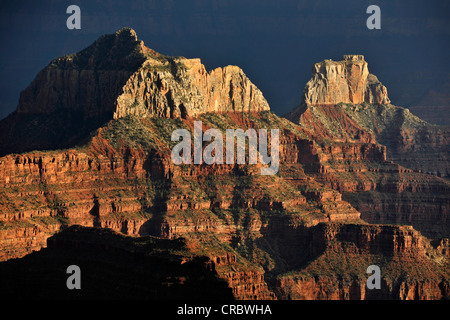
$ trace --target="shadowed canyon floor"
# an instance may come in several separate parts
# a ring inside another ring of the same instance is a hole
[[[104,36],[79,53],[52,61],[22,94],[17,111],[0,123],[1,144],[0,173],[0,261],[0,282],[25,289],[27,284],[13,280],[25,269],[47,274],[65,269],[71,252],[85,262],[93,276],[99,272],[88,267],[96,263],[104,264],[108,274],[117,274],[119,287],[127,292],[136,283],[123,270],[136,268],[145,277],[139,262],[168,266],[136,291],[136,296],[153,298],[177,292],[177,297],[205,297],[212,291],[238,299],[445,299],[449,297],[450,183],[448,179],[448,128],[432,126],[390,103],[386,88],[369,72],[363,56],[347,56],[339,63],[328,61],[314,65],[312,80],[307,84],[301,105],[284,118],[272,113],[262,94],[238,67],[226,67],[207,72],[199,60],[164,56],[145,47],[132,30],[125,28],[112,35]],[[278,129],[280,133],[280,167],[277,175],[260,175],[261,164],[175,165],[171,159],[171,150],[178,143],[170,140],[173,130],[184,128],[193,134],[195,120],[202,120],[203,131],[210,129]],[[382,287],[379,291],[366,289],[367,267],[376,264],[382,269]],[[91,297],[110,297],[98,282],[92,285]],[[134,253],[137,263],[125,262],[120,258]],[[29,140],[25,135],[43,131],[42,135]],[[111,280],[105,281],[105,288],[112,286]],[[96,253],[106,247],[103,256]],[[65,132],[61,141],[58,130]],[[335,80],[321,81],[335,75]],[[51,261],[49,270],[42,268]],[[59,260],[61,250],[67,253]],[[199,286],[191,285],[200,278]]]

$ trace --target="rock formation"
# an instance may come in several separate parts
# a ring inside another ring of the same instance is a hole
[[[335,62],[329,60],[315,65],[315,72],[305,88],[305,95],[300,105],[287,115],[287,118],[297,123],[312,134],[323,139],[335,141],[350,147],[362,143],[379,144],[385,146],[385,159],[398,167],[399,176],[388,178],[382,173],[385,169],[367,169],[377,172],[376,176],[362,178],[355,174],[347,174],[346,178],[336,172],[347,171],[348,164],[327,160],[322,170],[324,174],[321,181],[343,193],[343,198],[349,201],[360,211],[363,219],[372,223],[410,223],[420,230],[433,237],[441,235],[447,237],[449,204],[446,194],[448,189],[448,181],[421,174],[422,172],[448,178],[449,172],[449,128],[429,124],[413,115],[406,109],[389,104],[389,99],[385,89],[369,91],[375,87],[373,83],[365,89],[366,95],[359,94],[355,96],[362,83],[370,83],[371,76],[367,70],[367,64],[361,56],[345,56],[343,61]],[[420,192],[420,198],[415,197],[415,203],[406,205],[416,192]],[[378,100],[374,101],[369,96],[377,96],[376,92],[383,93]],[[337,98],[331,104],[330,92]],[[359,72],[349,72],[348,68],[363,71]],[[427,207],[431,203],[440,204],[436,207]],[[440,221],[442,228],[436,227],[436,221]],[[327,86],[334,89],[330,91],[325,90]],[[344,83],[348,83],[349,90],[341,88],[347,88]],[[376,87],[383,88],[380,83]]]
[[[387,89],[378,80],[376,76],[368,72],[368,64],[362,55],[344,55],[343,60],[339,61],[325,60],[314,65],[313,70],[312,78],[306,85],[304,92],[304,102],[311,105],[334,105],[338,103],[346,103],[359,104],[365,102],[372,104],[389,104],[390,101],[387,95]]]
[[[432,125],[411,114],[408,109],[391,105],[386,88],[380,83],[375,75],[369,73],[367,63],[362,55],[347,55],[340,61],[326,60],[314,65],[312,76],[305,87],[303,96],[300,105],[285,116],[292,121],[313,130],[317,135],[343,141],[367,141],[376,142],[386,146],[388,158],[406,167],[442,177],[448,177],[450,173],[448,144],[450,140],[450,131],[448,127]]]
[[[269,110],[268,104],[260,91],[245,75],[241,69],[235,66],[230,66],[215,69],[208,73],[199,59],[173,58],[161,58],[160,55],[157,59],[150,57],[143,63],[143,67],[131,76],[123,89],[123,93],[118,97],[114,117],[116,119],[130,114],[145,117],[184,118],[197,116],[206,112],[225,112],[229,111],[242,112],[255,112]]]
[[[318,257],[311,263],[299,272],[291,272],[278,277],[278,284],[279,296],[284,298],[314,300],[326,299],[339,300],[345,299],[356,300],[370,300],[375,299],[392,300],[438,300],[449,295],[450,289],[448,281],[440,282],[445,273],[441,273],[438,266],[443,257],[416,231],[411,226],[385,226],[342,224],[319,224],[315,228],[312,242],[319,241],[311,246]],[[388,273],[384,275],[380,290],[368,289],[366,285],[367,277],[365,275],[368,261]],[[339,266],[333,261],[340,261]],[[420,267],[415,263],[420,261]],[[385,260],[387,256],[391,257]]]
[[[0,261],[0,270],[10,271],[16,266],[34,265],[38,269],[60,251],[84,248],[92,245],[81,238],[102,236],[115,241],[101,258],[88,250],[84,258],[92,262],[104,257],[108,274],[121,273],[110,260],[112,253],[137,250],[136,257],[158,261],[135,248],[134,244],[147,241],[147,236],[157,237],[152,249],[167,253],[169,258],[163,261],[168,270],[190,274],[166,248],[173,245],[198,263],[191,264],[216,285],[225,281],[233,297],[239,299],[407,299],[448,299],[448,274],[450,186],[447,180],[406,167],[390,160],[390,146],[380,143],[380,132],[369,126],[377,117],[371,113],[376,109],[389,119],[398,114],[397,106],[378,110],[367,102],[386,101],[385,89],[367,72],[367,64],[360,56],[350,56],[335,65],[325,63],[316,70],[317,84],[310,82],[310,95],[319,105],[304,104],[291,114],[295,123],[272,113],[260,91],[247,79],[241,69],[231,66],[216,69],[208,73],[198,59],[167,57],[145,47],[131,29],[123,29],[114,35],[104,36],[80,53],[56,60],[43,70],[21,97],[18,110],[0,125],[1,136],[23,132],[2,145],[2,151],[8,154],[0,158]],[[229,128],[280,129],[280,171],[274,176],[260,176],[260,164],[176,165],[171,161],[172,131],[182,128],[192,133],[196,119],[203,122],[203,131],[214,127],[223,132]],[[67,149],[10,154],[13,141],[23,141],[27,148],[60,147],[52,124],[62,124],[67,119],[68,142],[78,145]],[[378,263],[383,270],[383,289],[378,296],[365,290],[366,267]],[[347,98],[348,104],[325,105],[337,96]],[[26,135],[34,130],[43,133],[28,145]],[[380,130],[395,130],[397,123],[386,120]],[[101,233],[102,228],[111,229],[129,237]],[[74,225],[93,227],[98,231],[87,229],[66,229]],[[325,78],[340,71],[341,75],[330,82]],[[80,83],[92,77],[89,87]],[[55,259],[53,267],[60,268],[61,261]],[[184,282],[182,274],[172,281]],[[131,246],[122,251],[122,242]],[[431,275],[424,276],[425,268]]]
[[[135,31],[129,28],[123,28],[114,34],[102,36],[90,46],[78,53],[55,59],[39,73],[30,85],[21,93],[17,110],[0,123],[0,156],[10,153],[30,151],[36,149],[55,149],[71,147],[84,143],[91,132],[110,120],[130,115],[146,117],[183,118],[195,116],[208,112],[240,111],[244,112],[269,110],[268,104],[261,92],[246,76],[242,70],[235,66],[228,66],[207,72],[199,59],[190,59],[164,56],[144,46],[143,41],[137,39]]]

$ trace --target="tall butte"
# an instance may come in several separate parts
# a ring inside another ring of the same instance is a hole
[[[432,125],[410,113],[408,109],[392,105],[387,93],[387,89],[374,74],[369,73],[368,64],[362,55],[344,55],[342,61],[325,60],[314,65],[311,78],[306,84],[300,105],[289,113],[286,117],[319,137],[345,142],[374,142],[387,146],[387,158],[411,169],[428,173],[442,177],[450,177],[449,153],[450,131],[448,127]]]
[[[380,82],[375,75],[369,73],[368,64],[362,55],[344,55],[343,60],[339,61],[325,60],[314,65],[312,77],[306,85],[304,95],[304,100],[307,104],[314,105],[333,105],[340,102],[345,103],[359,104],[365,102],[372,104],[389,104],[390,100],[387,95],[387,89]]]
[[[55,59],[39,73],[30,85],[21,93],[17,110],[0,122],[0,156],[12,153],[17,153],[40,149],[56,149],[65,148],[84,143],[92,131],[100,127],[110,120],[120,118],[130,114],[146,117],[173,118],[197,116],[206,112],[249,111],[260,111],[269,110],[269,105],[258,88],[249,80],[241,69],[235,66],[214,69],[208,73],[200,60],[165,56],[146,47],[142,41],[137,39],[135,31],[129,28],[124,28],[113,34],[102,36],[90,46],[80,52]]]

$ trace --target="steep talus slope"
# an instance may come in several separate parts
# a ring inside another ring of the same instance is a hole
[[[0,158],[0,260],[9,260],[0,264],[9,270],[14,258],[37,265],[52,257],[52,235],[62,233],[55,241],[64,241],[66,227],[76,224],[87,227],[108,228],[131,237],[150,236],[176,241],[183,237],[183,254],[203,258],[221,280],[225,280],[234,298],[241,299],[306,298],[328,299],[339,298],[347,299],[374,298],[374,294],[364,293],[365,268],[376,262],[383,268],[383,298],[438,299],[448,297],[448,260],[449,244],[444,230],[427,229],[437,241],[431,241],[413,228],[405,226],[371,225],[364,216],[371,210],[390,213],[410,211],[410,217],[429,219],[429,213],[436,214],[448,224],[448,183],[442,179],[407,169],[387,160],[388,147],[378,143],[378,137],[345,113],[328,108],[328,114],[317,119],[310,115],[309,125],[297,124],[273,114],[262,94],[238,67],[230,66],[206,72],[199,60],[165,56],[146,48],[131,29],[123,29],[114,35],[101,37],[94,45],[49,66],[58,70],[67,65],[68,72],[46,70],[49,84],[59,75],[68,85],[76,68],[81,75],[94,68],[94,78],[104,69],[129,71],[116,91],[106,95],[111,102],[91,111],[91,101],[84,106],[69,100],[62,110],[84,108],[93,114],[104,107],[107,120],[76,142],[79,146],[58,150],[8,154]],[[225,135],[226,129],[268,129],[278,129],[280,133],[280,167],[276,175],[260,175],[263,164],[215,164],[175,165],[171,159],[171,150],[179,142],[170,140],[173,130],[186,128],[193,137],[194,121],[202,121],[202,132],[214,127]],[[353,99],[369,99],[373,102],[383,102],[385,89],[375,78],[368,76],[368,82],[348,82]],[[45,81],[23,92],[37,93],[25,109],[19,106],[14,118],[35,112],[41,116],[47,112],[31,102],[39,100],[46,88]],[[359,57],[348,56],[360,67],[344,67],[347,73],[365,75],[367,71]],[[40,137],[43,145],[30,148],[63,148],[45,135]],[[56,91],[58,97],[71,97],[76,86],[66,85]],[[417,294],[398,294],[392,287],[419,288]],[[78,242],[83,232],[70,234],[69,249]],[[339,267],[347,258],[356,263],[347,272]],[[428,280],[423,277],[422,268],[429,268],[431,274]],[[1,122],[0,130],[10,130],[9,122]],[[114,264],[106,257],[109,272],[114,273]],[[356,282],[361,293],[351,295]],[[307,285],[300,295],[295,286]],[[324,285],[331,281],[336,285],[324,290]],[[342,85],[341,80],[336,80],[333,91]],[[397,198],[384,199],[396,190]],[[420,189],[422,200],[412,195]],[[431,288],[432,294],[422,292],[422,288]],[[37,131],[42,123],[31,122]],[[205,267],[196,264],[203,275]],[[46,246],[50,248],[28,255]],[[325,121],[328,115],[336,121]],[[49,111],[49,119],[57,115]],[[80,89],[87,94],[91,88]],[[400,257],[409,256],[404,263]]]

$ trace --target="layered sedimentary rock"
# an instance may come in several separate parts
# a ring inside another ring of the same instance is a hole
[[[48,245],[46,249],[34,253],[21,260],[13,260],[0,264],[0,283],[2,287],[0,295],[3,299],[123,299],[152,299],[156,300],[179,299],[233,299],[232,292],[225,281],[219,278],[212,262],[206,257],[194,254],[186,247],[186,242],[180,239],[176,240],[157,239],[152,237],[132,238],[104,229],[73,226],[48,239]],[[79,266],[81,274],[81,290],[68,290],[66,286],[67,268],[73,265]]]
[[[2,225],[0,246],[5,260],[22,256],[45,245],[45,239],[64,226],[75,224],[108,228],[133,236],[152,235],[168,239],[187,238],[190,250],[209,257],[214,264],[219,276],[227,281],[235,297],[240,299],[303,298],[337,298],[335,291],[316,295],[297,296],[286,292],[293,290],[287,282],[269,286],[266,281],[291,270],[301,270],[307,262],[320,258],[329,240],[345,230],[345,243],[352,237],[360,238],[359,233],[375,234],[357,245],[364,249],[357,252],[360,260],[374,247],[380,255],[390,256],[392,252],[410,252],[409,242],[423,251],[425,246],[421,236],[410,240],[403,240],[402,229],[398,236],[390,235],[389,230],[398,230],[379,226],[340,227],[324,233],[314,227],[319,223],[340,221],[362,224],[359,213],[336,190],[335,182],[340,184],[340,190],[358,190],[364,185],[369,190],[377,185],[345,180],[341,177],[328,182],[325,178],[335,169],[327,163],[341,163],[340,169],[348,173],[351,167],[342,163],[346,159],[355,165],[365,163],[364,170],[370,169],[370,163],[380,163],[384,175],[395,175],[396,167],[385,161],[384,148],[376,144],[334,145],[322,146],[304,135],[301,128],[272,114],[263,113],[238,116],[233,114],[205,115],[201,118],[206,127],[218,127],[233,123],[242,127],[273,126],[290,133],[283,136],[280,148],[282,165],[279,176],[262,176],[250,166],[237,165],[180,167],[166,160],[170,153],[170,139],[164,132],[180,120],[168,119],[146,122],[136,119],[123,119],[112,122],[101,130],[86,149],[2,157],[5,169],[2,175]],[[135,138],[139,141],[153,141],[146,149],[122,146],[133,132],[140,133]],[[183,126],[193,128],[192,120],[183,120]],[[356,295],[340,294],[341,298],[356,298]],[[421,298],[439,297],[422,294]],[[341,281],[327,278],[320,281]],[[24,228],[35,232],[23,232]],[[441,250],[446,251],[444,243]]]
[[[173,58],[153,58],[149,57],[143,64],[142,68],[132,75],[123,88],[123,92],[117,99],[116,109],[114,115],[115,119],[131,114],[145,117],[184,118],[197,116],[206,112],[225,112],[229,111],[242,112],[255,112],[269,110],[268,104],[261,92],[246,76],[240,68],[235,66],[230,66],[215,69],[208,73],[199,59]]]
[[[359,117],[345,111],[344,106],[322,106],[330,99],[347,96],[349,102],[361,101],[383,103],[386,91],[369,73],[361,56],[348,56],[343,62],[327,69],[325,64],[318,68],[317,78],[323,83],[312,86],[311,97],[323,91],[325,97],[320,106],[305,105],[295,111],[297,124],[271,113],[262,94],[236,66],[218,68],[208,73],[198,59],[167,57],[145,47],[132,30],[125,28],[114,35],[106,36],[78,54],[54,60],[23,95],[17,112],[6,122],[0,124],[0,132],[11,132],[11,121],[20,119],[12,126],[19,129],[26,119],[34,119],[27,130],[40,130],[63,120],[57,114],[76,114],[95,128],[84,135],[84,143],[74,148],[5,155],[0,160],[0,261],[23,257],[24,261],[29,261],[27,254],[46,247],[48,238],[72,225],[111,229],[131,237],[154,236],[163,244],[183,242],[189,255],[207,257],[207,264],[193,264],[201,270],[212,269],[219,279],[225,280],[234,298],[247,299],[302,298],[307,299],[361,299],[374,297],[364,291],[361,270],[374,263],[383,268],[386,282],[404,288],[400,296],[391,290],[383,291],[383,298],[435,299],[448,297],[448,239],[440,239],[448,235],[449,185],[446,180],[410,169],[389,160],[389,146],[381,144],[377,130],[368,130],[361,118],[370,119],[368,104]],[[260,175],[261,164],[217,164],[175,165],[171,159],[171,150],[177,142],[170,138],[175,129],[186,129],[193,135],[194,121],[202,121],[202,131],[215,128],[224,133],[229,128],[278,129],[280,133],[279,157],[280,165],[277,175]],[[388,222],[412,224],[433,240],[424,237],[411,227],[374,225],[383,218]],[[341,264],[358,261],[347,273],[335,274]],[[421,274],[412,271],[421,269],[423,265],[428,266],[432,276],[424,280]],[[97,79],[88,86],[73,85],[85,76]],[[56,145],[49,134],[38,136],[47,146]],[[339,72],[330,88],[323,77]],[[336,284],[340,290],[323,289],[330,283]],[[67,248],[76,247],[79,240],[71,239]],[[76,129],[71,141],[81,141]],[[104,123],[93,121],[104,114]],[[129,238],[113,238],[130,244]],[[347,90],[343,84],[342,75],[347,77]],[[91,89],[91,93],[81,98],[82,93]],[[404,281],[405,273],[410,281]]]
[[[438,300],[447,297],[450,293],[450,284],[448,280],[448,271],[441,267],[445,264],[446,259],[444,255],[430,245],[422,235],[409,226],[383,226],[344,224],[321,224],[316,227],[311,247],[316,251],[317,258],[300,272],[292,272],[279,277],[277,289],[282,298],[314,300],[337,300],[348,299],[352,300],[391,299],[412,300],[416,299],[431,300]],[[369,265],[374,265],[380,268],[381,274],[380,289],[369,289],[366,284],[367,280],[371,273],[366,271]],[[333,261],[340,261],[339,266]]]
[[[287,115],[287,118],[311,130],[317,135],[327,138],[349,141],[376,142],[387,146],[388,158],[406,167],[442,177],[448,177],[450,172],[448,147],[450,132],[448,127],[432,125],[411,114],[408,109],[391,105],[386,88],[378,81],[376,76],[369,73],[367,64],[362,56],[356,55],[347,56],[341,61],[326,60],[315,65],[313,69],[313,75],[305,87],[301,104]]]
[[[319,139],[339,145],[345,156],[340,158],[331,157],[321,162],[320,174],[315,177],[327,185],[343,193],[343,198],[353,204],[360,212],[363,219],[372,223],[410,223],[430,237],[448,237],[450,203],[447,195],[449,188],[448,179],[449,171],[449,136],[450,130],[446,127],[432,125],[411,114],[409,110],[390,104],[386,91],[382,85],[374,82],[375,76],[368,73],[367,64],[360,56],[346,56],[343,61],[334,62],[329,60],[315,65],[312,77],[305,88],[305,94],[300,105],[287,115],[288,119],[300,125],[303,129]],[[356,161],[345,154],[354,147],[363,143],[367,145],[380,145],[380,150],[384,155],[384,160],[376,164],[365,161]],[[446,178],[436,178],[429,175]]]

